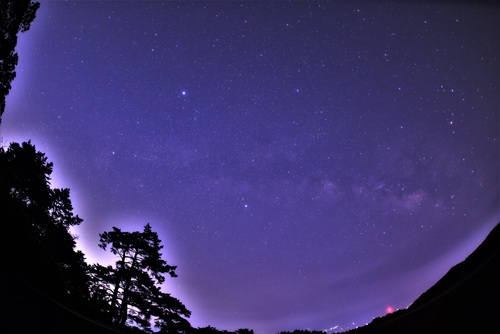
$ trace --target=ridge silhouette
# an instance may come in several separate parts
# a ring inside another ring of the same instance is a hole
[[[486,238],[465,260],[454,266],[435,284],[419,297],[407,308],[374,320],[365,326],[345,332],[358,334],[365,333],[403,334],[410,333],[500,333],[500,222],[490,232]]]

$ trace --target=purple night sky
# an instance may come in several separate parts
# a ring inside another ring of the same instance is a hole
[[[3,142],[30,140],[55,163],[53,186],[70,188],[75,211],[85,220],[74,232],[89,262],[109,263],[111,257],[97,247],[98,234],[115,226],[128,230],[140,230],[148,221],[164,242],[164,259],[177,267],[178,278],[167,279],[163,289],[181,300],[193,314],[190,320],[194,327],[213,326],[222,329],[252,328],[258,334],[297,329],[339,330],[362,325],[385,313],[386,307],[405,308],[480,243],[499,219],[499,7],[490,5],[413,4],[350,2],[291,2],[43,1],[30,30],[19,37],[19,66],[0,129]]]

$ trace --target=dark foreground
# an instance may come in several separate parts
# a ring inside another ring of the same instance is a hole
[[[450,333],[500,333],[500,223],[490,233],[483,243],[464,261],[455,266],[440,280],[420,297],[407,309],[376,319],[368,325],[348,332],[354,334],[371,334]],[[40,292],[8,270],[0,264],[0,282],[2,311],[0,315],[3,333],[46,333],[103,334],[123,332],[103,324],[61,304]]]

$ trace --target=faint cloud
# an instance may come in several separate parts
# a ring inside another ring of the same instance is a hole
[[[391,207],[395,209],[399,209],[414,210],[422,206],[422,205],[428,196],[426,192],[421,189],[412,192],[406,193],[400,196],[391,195],[387,202]]]
[[[344,192],[343,191],[340,186],[329,179],[325,179],[323,180],[322,180],[320,185],[317,190],[317,198],[324,201],[334,201],[338,200],[342,197]]]
[[[403,207],[410,210],[420,206],[426,197],[426,193],[422,190],[421,189],[419,190],[403,196]]]

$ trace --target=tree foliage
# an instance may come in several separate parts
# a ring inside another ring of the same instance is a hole
[[[2,205],[2,232],[0,236],[0,255],[2,263],[22,277],[28,280],[51,295],[63,298],[70,296],[74,298],[86,298],[87,292],[87,284],[86,265],[83,254],[75,249],[76,245],[74,238],[69,232],[69,228],[82,222],[81,218],[73,214],[69,189],[51,189],[50,184],[50,176],[52,172],[52,163],[48,162],[44,154],[37,151],[29,141],[21,144],[13,143],[6,149],[0,147],[0,201]]]
[[[17,43],[18,33],[27,31],[35,17],[40,4],[29,0],[17,0],[15,1],[0,1],[0,124],[2,119],[2,115],[5,109],[5,100],[11,88],[11,83],[14,79],[16,75],[15,68],[18,62],[18,55],[15,51]]]
[[[0,147],[0,186],[1,220],[3,231],[0,235],[0,260],[3,270],[8,270],[51,298],[73,308],[77,307],[81,311],[86,309],[86,314],[122,327],[134,327],[143,332],[150,332],[152,323],[163,333],[188,333],[192,329],[187,319],[191,313],[179,300],[160,290],[166,274],[176,278],[175,267],[168,264],[162,257],[161,251],[163,247],[157,234],[148,223],[141,232],[125,232],[115,227],[110,231],[100,234],[100,247],[110,250],[117,258],[115,266],[87,265],[81,252],[76,250],[76,241],[69,231],[70,227],[80,224],[83,220],[73,213],[69,189],[51,188],[50,181],[53,164],[29,142],[13,143],[6,149]]]
[[[325,331],[311,330],[294,330],[293,332],[283,331],[278,333],[281,334],[326,334],[326,332]]]
[[[116,265],[106,267],[99,265],[93,265],[92,274],[94,284],[92,288],[92,298],[107,312],[111,321],[118,326],[135,325],[144,330],[150,330],[152,321],[161,331],[176,332],[185,332],[190,326],[185,317],[189,317],[190,313],[182,303],[170,295],[161,291],[159,287],[164,281],[164,274],[168,274],[172,277],[176,277],[175,271],[176,267],[168,264],[161,256],[162,245],[157,233],[153,232],[150,225],[146,224],[142,232],[126,232],[114,226],[111,231],[100,234],[100,242],[99,246],[105,250],[109,247],[110,251],[117,257]]]
[[[192,333],[195,334],[252,334],[255,332],[251,329],[245,328],[241,328],[234,331],[220,330],[214,327],[210,326],[205,326],[207,327],[202,327],[194,329],[192,329]]]

